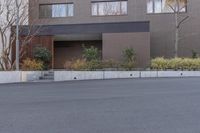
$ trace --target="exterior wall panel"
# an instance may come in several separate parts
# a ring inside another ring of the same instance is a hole
[[[104,33],[103,36],[103,59],[106,60],[112,59],[116,61],[122,61],[123,59],[123,50],[127,48],[132,48],[135,50],[136,54],[136,66],[139,67],[147,67],[149,66],[150,58],[150,33],[148,32],[144,32],[142,33]]]
[[[175,23],[173,14],[146,14],[146,0],[128,0],[128,15],[116,16],[105,16],[97,17],[91,16],[91,0],[70,0],[66,2],[74,2],[74,15],[73,17],[53,19],[39,19],[39,4],[50,3],[65,3],[67,0],[36,0],[39,2],[34,5],[32,0],[30,0],[30,4],[34,6],[35,8],[34,12],[30,12],[30,20],[35,22],[37,24],[47,25],[62,24],[71,24],[94,23],[118,22],[150,21],[151,41],[151,57],[161,56],[172,57],[174,54],[174,29]],[[199,53],[200,53],[200,23],[199,24],[200,18],[200,7],[199,9],[200,1],[198,0],[190,0],[188,4],[187,12],[188,13],[184,14],[189,16],[189,18],[184,24],[181,29],[181,39],[179,47],[179,56],[192,56],[192,50],[194,50]],[[99,1],[97,0],[92,0],[93,1]]]

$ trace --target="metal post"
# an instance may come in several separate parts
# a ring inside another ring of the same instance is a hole
[[[18,0],[15,0],[16,6],[16,14],[17,12],[16,17],[16,71],[19,71],[19,11]]]

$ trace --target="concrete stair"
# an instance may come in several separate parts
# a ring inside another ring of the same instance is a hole
[[[54,71],[45,71],[42,77],[40,77],[40,81],[45,81],[43,82],[48,81],[54,81]]]

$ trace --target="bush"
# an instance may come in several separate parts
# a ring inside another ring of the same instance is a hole
[[[64,66],[65,69],[67,69],[71,70],[72,69],[73,61],[65,61]]]
[[[157,57],[159,58],[152,59],[151,62],[151,68],[153,69],[164,70],[168,68],[168,60],[163,58],[164,57]]]
[[[175,69],[173,70],[183,69],[184,63],[182,58],[174,58],[170,59],[164,59],[166,60],[168,64],[167,65],[169,66],[166,66],[168,70],[169,69]]]
[[[195,58],[193,59],[198,58],[198,55],[196,51],[194,50],[192,50],[192,58]]]
[[[194,58],[196,59],[190,58],[179,58],[165,59],[161,57],[157,57],[159,58],[152,59],[151,62],[151,67],[152,69],[163,70],[168,69],[179,70],[177,69],[184,70],[195,70],[200,69],[200,58]]]
[[[65,69],[70,70],[82,70],[86,68],[86,61],[83,59],[72,59],[74,60],[69,60],[65,61],[64,66]]]
[[[118,68],[119,67],[119,63],[115,62],[117,61],[111,60],[106,60],[102,61],[102,67],[105,68]]]
[[[87,62],[85,60],[81,59],[79,59],[75,60],[75,61],[71,63],[71,67],[69,67],[73,70],[85,70],[87,66]]]
[[[50,51],[46,48],[42,47],[38,47],[34,49],[34,54],[33,52],[34,57],[36,60],[40,60],[40,61],[44,62],[44,68],[45,70],[49,68],[49,64],[51,61],[52,56]]]
[[[102,65],[101,61],[97,60],[92,60],[87,62],[86,63],[86,68],[87,70],[91,70],[102,69]]]
[[[38,61],[34,59],[26,58],[28,59],[23,60],[22,63],[22,70],[26,71],[30,71],[43,70],[43,68],[44,66],[42,61]]]
[[[73,70],[91,70],[102,69],[102,66],[101,61],[97,60],[85,61],[87,60],[81,59],[76,59],[78,60],[70,61],[66,61],[64,65],[65,70],[66,69]]]
[[[133,69],[135,66],[136,56],[135,52],[133,48],[126,48],[123,52],[124,62],[121,66],[129,70]]]
[[[125,62],[135,62],[136,58],[136,56],[135,52],[133,48],[127,48],[123,51],[123,55]]]
[[[121,64],[121,67],[125,69],[125,70],[129,70],[130,71],[131,69],[132,71],[135,66],[135,62],[125,62]]]
[[[92,46],[89,48],[84,47],[83,54],[83,58],[87,60],[85,61],[99,60],[100,59],[99,56],[99,52],[98,48],[96,48],[93,46]]]

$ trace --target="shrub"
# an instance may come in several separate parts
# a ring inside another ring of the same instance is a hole
[[[72,69],[73,61],[65,61],[64,66],[65,69],[67,69],[71,70]]]
[[[82,47],[84,48],[83,53],[83,58],[87,60],[85,61],[99,60],[99,52],[98,48],[96,48],[93,46],[89,47],[91,48]]]
[[[75,61],[71,63],[71,67],[69,67],[73,70],[85,70],[87,67],[87,62],[85,60],[81,59],[79,59],[75,60]]]
[[[115,62],[117,61],[111,60],[106,60],[102,61],[102,67],[105,68],[118,68],[119,67],[119,63]]]
[[[124,62],[121,66],[129,70],[130,70],[135,67],[136,56],[135,52],[133,48],[126,48],[123,52],[123,54]]]
[[[81,59],[79,59],[75,60],[73,63],[72,61],[71,69],[74,70],[84,70],[85,69],[87,64],[86,65],[86,61]]]
[[[42,61],[38,61],[34,59],[26,58],[28,59],[23,60],[22,63],[22,70],[26,71],[30,71],[43,70],[43,68],[44,66]]]
[[[183,69],[184,63],[182,58],[174,58],[170,59],[164,59],[167,60],[168,64],[167,68],[170,69],[174,69],[175,70],[179,69]]]
[[[101,61],[97,60],[92,60],[87,62],[86,63],[86,68],[87,70],[91,70],[102,69],[102,66]]]
[[[76,59],[78,60],[70,61],[66,61],[64,65],[65,70],[66,69],[73,70],[91,70],[102,69],[102,66],[101,61],[97,60],[85,61],[87,60],[81,59]]]
[[[168,68],[168,60],[163,58],[164,57],[157,57],[159,58],[152,59],[151,62],[151,68],[153,69],[164,70]]]
[[[194,50],[192,50],[192,58],[195,58],[193,59],[198,58],[198,55],[196,51]]]
[[[195,70],[200,69],[200,58],[194,58],[196,59],[190,58],[179,58],[165,59],[161,57],[157,57],[159,58],[152,59],[151,62],[151,68],[154,69],[163,70],[168,69],[179,70],[177,69],[186,70]]]
[[[135,66],[135,62],[125,62],[121,64],[121,67],[125,68],[127,70],[132,70]]]
[[[49,64],[51,61],[52,56],[50,51],[46,48],[42,47],[38,47],[34,49],[34,53],[33,54],[35,59],[39,60],[43,62],[44,62],[44,69],[48,69],[49,68]]]
[[[190,59],[190,63],[187,69],[192,70],[199,70],[200,68],[200,58],[196,58],[194,59]]]
[[[123,55],[125,62],[135,62],[136,58],[136,56],[135,52],[133,48],[127,48],[123,51]]]

